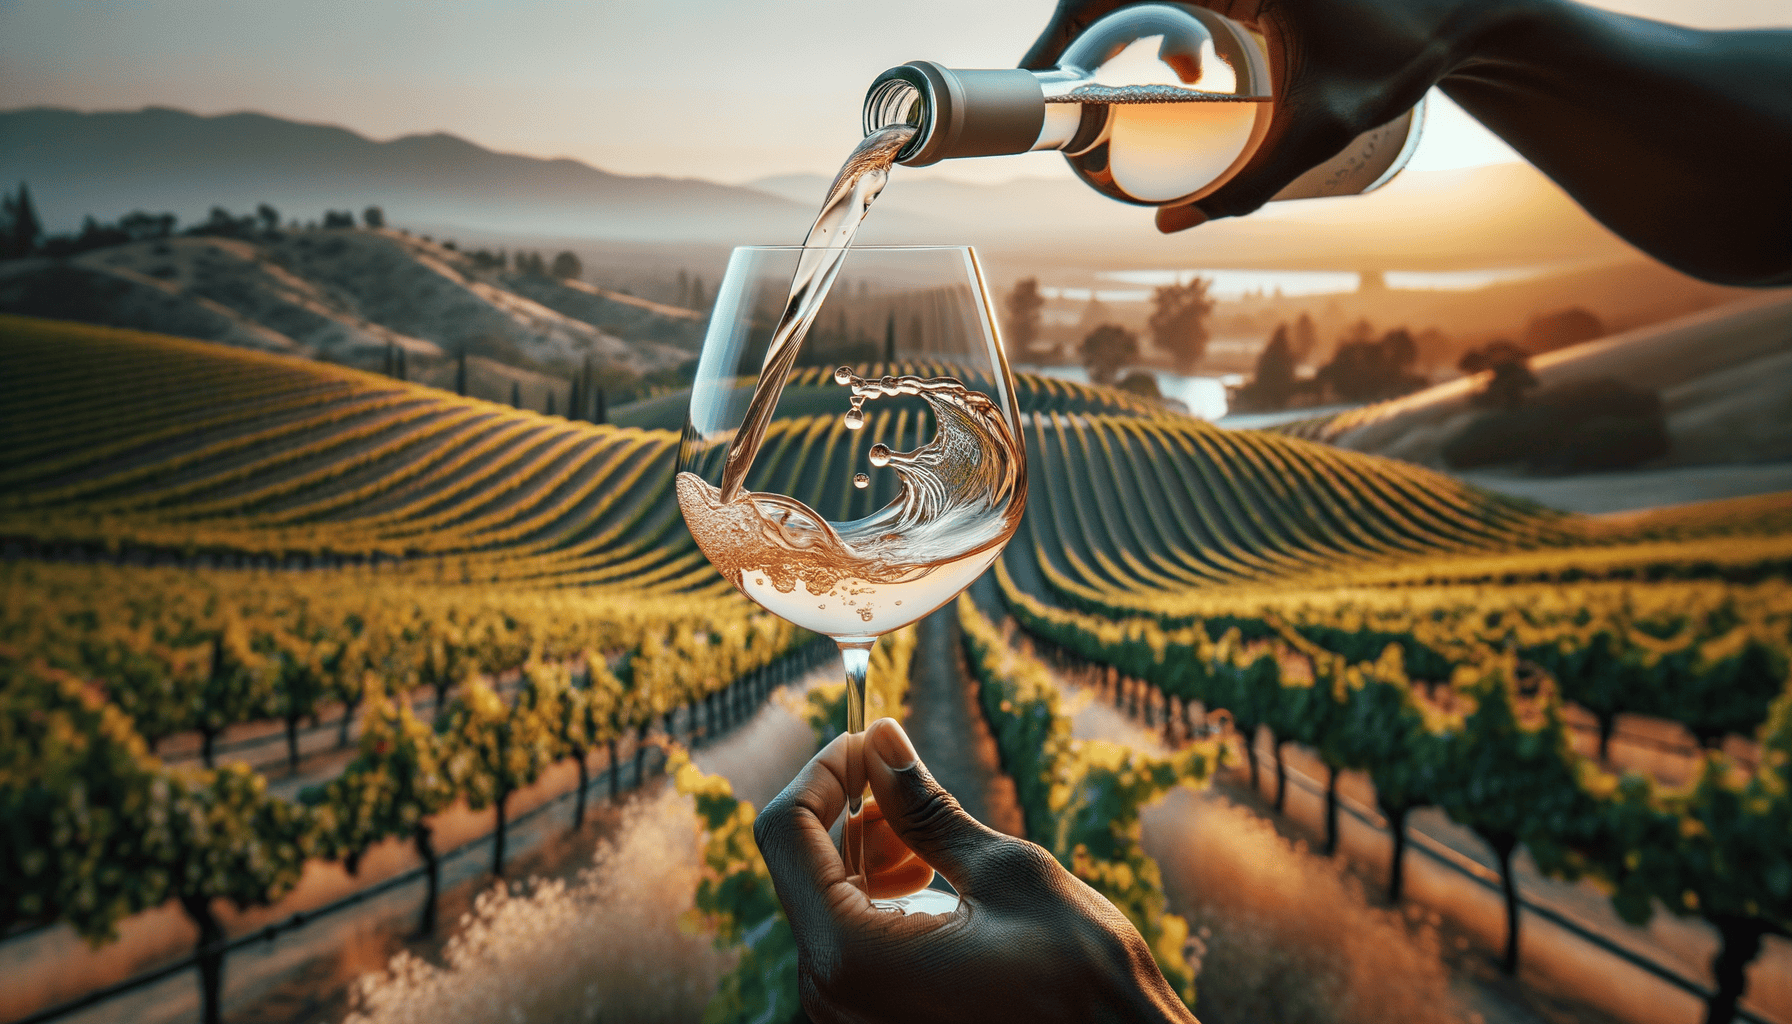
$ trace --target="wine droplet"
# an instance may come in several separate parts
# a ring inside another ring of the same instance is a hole
[[[868,453],[868,460],[872,466],[881,468],[886,466],[890,463],[892,454],[890,449],[885,445],[881,443],[872,446]]]
[[[836,384],[841,385],[846,385],[850,383],[854,375],[850,366],[840,366],[833,372],[833,378]]]
[[[846,428],[850,430],[857,430],[862,428],[864,424],[864,414],[859,408],[851,408],[843,416],[843,421]]]
[[[857,473],[853,479],[853,487],[860,489],[865,489],[869,484],[870,480],[867,474],[863,473]]]
[[[872,620],[873,616],[873,612],[871,608],[867,607],[867,608],[860,609],[859,613],[862,620],[868,622]]]

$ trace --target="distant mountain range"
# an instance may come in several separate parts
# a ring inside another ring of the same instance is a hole
[[[214,204],[242,214],[263,201],[300,220],[317,219],[324,210],[380,205],[395,223],[437,223],[513,233],[641,239],[707,239],[721,236],[783,238],[800,231],[813,212],[778,196],[703,180],[614,175],[571,159],[550,160],[495,152],[441,132],[377,142],[340,127],[300,123],[251,112],[207,117],[154,106],[139,111],[87,113],[41,107],[0,113],[0,182],[28,181],[42,217],[54,229],[71,229],[88,213],[108,220],[135,209],[175,212],[184,221],[202,220]]]
[[[216,205],[244,213],[267,201],[288,217],[315,219],[325,210],[381,205],[393,224],[456,227],[499,234],[634,242],[731,244],[799,241],[830,181],[822,175],[790,175],[735,187],[702,180],[614,175],[576,161],[497,153],[448,134],[415,135],[379,143],[343,128],[301,123],[250,112],[206,117],[153,106],[139,111],[86,113],[44,107],[0,112],[0,182],[29,181],[43,219],[54,230],[71,230],[88,213],[108,220],[135,209],[170,211],[191,223]],[[1618,257],[1632,251],[1582,212],[1563,192],[1527,164],[1405,174],[1373,196],[1276,204],[1252,216],[1164,238],[1152,229],[1150,211],[1108,201],[1069,176],[984,185],[921,177],[899,168],[863,235],[867,242],[964,242],[1037,265],[1439,270],[1574,262]]]

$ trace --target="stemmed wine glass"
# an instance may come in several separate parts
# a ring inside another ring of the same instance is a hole
[[[865,677],[877,637],[912,623],[950,602],[994,561],[1018,526],[1026,495],[1024,444],[1012,377],[974,250],[952,246],[853,247],[813,319],[768,424],[755,429],[747,417],[775,330],[788,305],[802,247],[737,247],[721,282],[697,370],[679,456],[678,497],[690,532],[718,570],[747,596],[774,614],[838,642],[847,682],[848,806],[842,853],[863,886],[863,755]],[[940,908],[922,897],[876,903],[897,909]],[[757,453],[731,454],[731,445],[762,432]]]

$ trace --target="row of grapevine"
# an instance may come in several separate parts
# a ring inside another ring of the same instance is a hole
[[[1010,551],[1031,592],[1119,604],[1172,605],[1215,586],[1411,585],[1455,581],[1705,578],[1757,580],[1784,576],[1792,563],[1792,537],[1784,528],[1792,498],[1784,495],[1744,502],[1734,521],[1687,513],[1602,522],[1554,513],[1491,495],[1418,467],[1249,431],[1226,432],[1188,420],[1034,414],[1027,425],[1031,493],[1028,521]]]
[[[547,661],[566,661],[589,649],[613,660],[657,632],[762,631],[776,628],[770,616],[748,616],[739,600],[695,601],[599,590],[513,591],[406,584],[351,571],[280,574],[8,563],[0,573],[0,642],[95,681],[152,745],[180,731],[201,733],[209,766],[211,742],[229,725],[269,718],[283,719],[291,745],[299,723],[332,701],[351,714],[373,684],[398,697],[419,686],[433,690],[439,707],[448,690],[478,676],[496,677],[519,667],[533,655]],[[689,683],[671,680],[641,689],[645,716],[656,706],[673,707],[687,699]]]
[[[63,920],[96,944],[110,938],[124,917],[175,899],[200,930],[198,963],[209,1020],[215,1020],[225,940],[213,901],[266,906],[291,889],[307,856],[343,860],[352,873],[369,845],[394,836],[414,842],[429,872],[425,927],[433,925],[438,856],[431,839],[431,816],[456,803],[496,809],[493,871],[502,871],[508,798],[568,757],[581,768],[576,820],[582,818],[591,754],[607,746],[615,795],[618,741],[633,739],[638,779],[651,728],[671,734],[680,708],[687,733],[732,722],[773,680],[764,670],[802,640],[795,629],[738,601],[666,604],[614,595],[395,592],[328,585],[303,575],[232,580],[231,575],[13,566],[0,626],[0,814],[7,825],[0,869],[0,929]],[[220,721],[290,713],[293,705],[351,687],[354,701],[368,700],[357,755],[341,776],[292,803],[269,796],[263,778],[242,766],[169,770],[154,756],[139,726],[161,732],[192,725],[213,735]],[[421,721],[397,694],[418,683],[440,688],[434,722]],[[513,697],[501,697],[488,680],[514,667],[522,670]]]
[[[1069,605],[1108,618],[1150,617],[1169,630],[1201,621],[1212,639],[1234,625],[1249,639],[1296,635],[1354,661],[1373,661],[1390,642],[1401,647],[1409,673],[1437,682],[1488,648],[1510,651],[1552,675],[1566,698],[1598,719],[1600,752],[1603,758],[1619,714],[1637,714],[1679,722],[1704,746],[1718,746],[1727,735],[1748,736],[1762,723],[1792,668],[1792,586],[1779,579],[1745,584],[1699,581],[1630,582],[1617,581],[1499,586],[1361,587],[1190,591],[1173,598],[1094,596],[1067,586],[1056,591]]]
[[[1211,741],[1191,742],[1169,758],[1155,757],[1112,742],[1072,740],[1069,719],[1060,711],[1058,691],[1044,664],[1013,649],[967,595],[959,597],[958,613],[970,666],[1006,772],[1014,779],[1029,838],[1043,846],[1067,868],[1120,909],[1139,930],[1170,985],[1193,1007],[1195,979],[1183,949],[1189,933],[1185,919],[1168,912],[1159,867],[1141,847],[1139,810],[1176,785],[1202,785],[1220,762],[1219,747]]]
[[[1507,901],[1506,968],[1515,971],[1518,957],[1518,905],[1510,858],[1521,843],[1544,872],[1570,878],[1591,872],[1611,887],[1617,912],[1634,923],[1646,921],[1656,901],[1678,914],[1699,914],[1722,936],[1709,1019],[1728,1020],[1742,992],[1743,971],[1765,934],[1792,935],[1792,754],[1792,682],[1785,678],[1757,733],[1761,756],[1753,766],[1721,751],[1707,751],[1691,787],[1666,787],[1640,775],[1614,776],[1572,751],[1563,722],[1561,696],[1546,677],[1523,677],[1512,653],[1485,648],[1455,665],[1447,681],[1429,686],[1408,678],[1399,644],[1389,644],[1376,661],[1353,661],[1291,634],[1248,640],[1235,624],[1214,639],[1203,622],[1169,630],[1152,619],[1113,620],[1047,607],[1010,584],[1003,588],[1011,611],[1027,631],[1067,651],[1152,685],[1173,705],[1223,709],[1231,715],[1252,757],[1258,727],[1268,727],[1278,745],[1291,741],[1312,748],[1333,774],[1327,817],[1335,829],[1335,775],[1345,769],[1367,773],[1396,842],[1390,895],[1397,899],[1407,815],[1420,806],[1437,806],[1482,837],[1498,857]]]

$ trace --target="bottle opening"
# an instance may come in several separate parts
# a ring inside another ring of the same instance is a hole
[[[876,85],[864,108],[864,130],[866,135],[894,125],[904,124],[921,128],[925,115],[923,93],[908,82],[898,79],[890,79]]]

